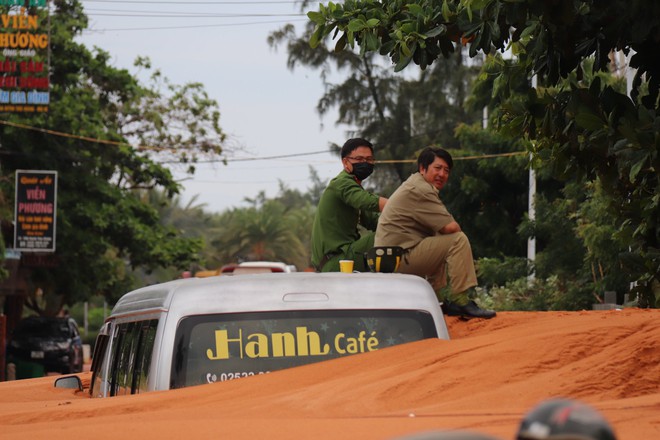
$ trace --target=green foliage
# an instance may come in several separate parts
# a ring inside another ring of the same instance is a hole
[[[519,141],[511,141],[494,132],[482,129],[476,125],[467,125],[463,124],[456,127],[455,134],[460,143],[460,150],[451,151],[455,160],[451,177],[442,192],[442,198],[455,218],[469,237],[475,258],[494,257],[502,255],[519,256],[525,255],[525,237],[518,234],[517,227],[523,221],[527,208],[528,178],[528,159],[526,155],[508,156],[475,160],[461,160],[468,157],[498,154],[519,153],[524,149],[524,143]]]
[[[69,311],[69,314],[77,323],[83,339],[83,343],[89,344],[93,347],[97,335],[104,321],[104,305],[103,298],[98,296],[89,297],[88,305],[87,326],[88,330],[86,336],[84,333],[84,302],[80,302],[72,305]],[[106,315],[110,313],[110,307],[106,307],[105,311]]]
[[[310,259],[308,242],[308,234],[303,231],[311,231],[313,216],[310,206],[290,210],[282,203],[276,200],[267,200],[262,197],[262,202],[248,208],[235,208],[220,215],[216,223],[222,226],[219,234],[211,239],[210,245],[213,249],[216,260],[223,263],[228,263],[240,261],[281,261],[302,268],[308,267]]]
[[[516,55],[516,62],[493,61],[486,75],[491,77],[494,97],[500,102],[499,126],[503,132],[535,141],[529,144],[535,163],[550,163],[556,176],[599,181],[611,211],[616,217],[617,239],[623,239],[629,250],[620,254],[620,262],[630,281],[636,280],[641,306],[654,306],[660,274],[660,177],[658,100],[660,89],[659,41],[657,36],[660,19],[660,2],[618,0],[602,3],[567,0],[548,2],[543,0],[503,1],[448,0],[443,2],[424,2],[412,7],[402,1],[376,2],[365,0],[320,6],[319,13],[311,15],[315,25],[315,43],[333,35],[349,47],[359,46],[362,53],[378,52],[390,58],[399,71],[412,61],[424,69],[442,55],[446,58],[454,51],[454,41],[463,36],[469,40],[469,56],[509,49]],[[620,86],[603,83],[598,76],[585,71],[585,60],[593,58],[592,72],[608,71],[610,53],[619,50],[630,56],[629,66],[636,69],[630,98],[623,94]],[[374,29],[354,25],[366,19],[378,18]],[[534,73],[540,86],[535,90],[524,84]]]
[[[488,289],[505,285],[509,282],[529,275],[530,269],[527,258],[519,257],[512,257],[507,256],[500,258],[479,258],[476,263],[476,268],[480,286],[484,287]]]
[[[170,171],[156,161],[165,159],[190,165],[201,155],[216,155],[221,152],[224,136],[218,124],[217,102],[209,99],[200,84],[173,85],[157,72],[152,74],[146,86],[127,70],[111,67],[109,54],[99,49],[92,52],[74,40],[88,24],[80,2],[73,0],[58,0],[51,22],[51,101],[49,114],[9,115],[8,120],[30,126],[97,139],[101,142],[84,141],[74,137],[54,136],[41,131],[5,126],[0,127],[0,149],[3,159],[0,192],[13,204],[13,172],[17,169],[42,169],[58,171],[57,268],[33,268],[29,275],[30,287],[41,287],[46,295],[59,299],[52,309],[59,310],[58,305],[75,303],[95,294],[103,294],[110,302],[135,286],[132,270],[138,268],[148,272],[163,267],[187,268],[197,259],[203,243],[199,237],[186,237],[174,228],[161,223],[157,210],[142,199],[143,190],[160,188],[168,198],[180,191]],[[142,59],[136,63],[140,69],[150,69],[148,60]]]
[[[180,277],[183,270],[188,270],[194,273],[212,257],[208,244],[217,226],[213,223],[213,215],[204,211],[205,204],[196,204],[197,197],[193,197],[187,204],[183,205],[179,195],[169,199],[164,191],[155,190],[141,191],[141,200],[156,210],[161,225],[172,230],[178,235],[199,244],[199,250],[196,254],[191,256],[186,264],[164,266],[149,270],[139,267],[131,270],[131,276],[136,279],[138,285],[148,285],[172,280]]]
[[[586,250],[584,264],[591,272],[595,289],[599,293],[606,291],[614,291],[625,292],[628,288],[628,280],[621,268],[621,264],[619,260],[619,254],[627,249],[626,240],[618,234],[614,216],[610,214],[609,200],[598,181],[587,184],[578,190],[586,195],[585,199],[579,206],[573,217],[575,221],[574,227],[576,234],[582,241]]]
[[[480,304],[493,307],[498,310],[542,311],[553,310],[592,310],[592,304],[599,301],[592,296],[590,286],[575,281],[565,280],[558,276],[554,275],[547,278],[538,278],[531,281],[526,278],[521,278],[510,281],[502,286],[496,286],[480,294],[479,298]]]
[[[293,25],[287,25],[269,36],[269,43],[273,46],[285,44],[288,51],[288,66],[292,69],[299,65],[319,70],[325,86],[325,92],[316,107],[320,115],[325,115],[331,108],[336,108],[339,116],[335,123],[356,128],[349,133],[349,138],[357,133],[375,143],[377,159],[384,161],[414,158],[415,152],[428,145],[437,144],[450,148],[459,146],[453,134],[455,126],[460,123],[472,123],[480,119],[480,110],[467,109],[464,105],[469,93],[469,84],[477,72],[477,65],[467,66],[459,55],[453,60],[437,64],[414,80],[407,80],[381,65],[376,55],[372,53],[341,50],[352,37],[348,35],[332,48],[325,34],[312,49],[308,43],[313,36],[314,23],[310,22],[301,36],[296,36]],[[407,163],[380,163],[377,171],[368,183],[382,194],[390,194],[413,170]],[[380,17],[367,14],[357,19],[348,34],[361,33],[374,42],[378,35],[372,31],[380,25]],[[330,79],[334,73],[346,73],[342,83],[333,83]],[[339,6],[329,5],[322,10],[331,15]],[[312,20],[320,19],[323,14],[310,13]],[[437,29],[429,32],[434,34],[443,30]]]
[[[0,282],[5,279],[9,276],[8,272],[2,265],[5,259],[5,247],[4,240],[2,236],[2,234],[0,234]]]
[[[310,166],[310,177],[311,185],[305,193],[288,187],[280,181],[278,194],[273,199],[267,199],[263,190],[253,199],[246,199],[252,206],[248,208],[235,208],[213,217],[214,230],[210,235],[213,239],[205,251],[210,257],[206,259],[206,267],[212,268],[237,261],[270,259],[296,265],[299,271],[311,267],[311,233],[314,217],[315,208],[328,182],[320,179],[315,169]]]
[[[554,274],[564,279],[585,278],[585,275],[580,273],[582,268],[586,250],[581,240],[574,234],[573,229],[575,224],[572,216],[580,200],[569,198],[560,197],[550,200],[543,195],[538,193],[535,201],[537,222],[530,222],[528,218],[519,227],[522,236],[536,237],[536,250],[535,271],[539,277],[548,277]],[[587,274],[585,279],[591,278]]]
[[[463,38],[470,40],[470,57],[480,52],[488,54],[495,49],[503,51],[510,46],[522,60],[526,69],[533,69],[553,82],[575,70],[583,59],[593,56],[595,69],[601,70],[607,66],[609,52],[614,49],[631,48],[637,52],[631,66],[639,69],[638,80],[647,71],[653,78],[648,102],[655,100],[660,82],[656,74],[660,67],[652,49],[660,11],[660,6],[640,0],[628,1],[621,0],[595,5],[590,2],[566,0],[551,2],[540,0],[511,1],[505,0],[450,0],[410,5],[402,1],[376,2],[365,0],[319,6],[319,11],[307,15],[315,25],[315,38],[313,44],[317,44],[325,37],[334,34],[339,40],[346,39],[349,47],[359,46],[364,53],[373,51],[388,56],[399,71],[412,61],[424,69],[442,55],[447,58],[454,50],[454,43]],[[362,26],[365,19],[377,19],[372,27]],[[375,34],[378,39],[374,42],[368,34]]]
[[[526,130],[531,130],[531,126],[539,126],[536,150],[539,158],[552,158],[555,174],[563,176],[575,176],[589,180],[598,180],[610,213],[614,215],[618,238],[624,241],[629,250],[620,254],[622,265],[631,278],[638,281],[637,293],[642,294],[641,305],[652,305],[652,285],[660,276],[660,223],[660,207],[657,194],[660,189],[660,178],[657,171],[660,166],[658,129],[660,125],[660,118],[656,117],[656,110],[649,110],[642,106],[635,106],[632,101],[609,86],[603,86],[597,77],[587,89],[573,84],[570,89],[553,93],[549,91],[539,98],[532,97],[530,106],[544,106],[548,109],[544,115],[540,115],[526,124]],[[503,123],[511,117],[520,119],[511,112]]]

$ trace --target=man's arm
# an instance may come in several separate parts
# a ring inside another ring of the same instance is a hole
[[[449,234],[458,232],[462,232],[460,226],[456,221],[452,221],[452,222],[446,225],[441,229],[439,231],[440,234]]]

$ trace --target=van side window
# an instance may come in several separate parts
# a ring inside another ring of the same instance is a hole
[[[126,394],[125,385],[128,363],[128,358],[130,354],[130,347],[129,326],[133,329],[135,323],[129,323],[118,325],[115,332],[114,345],[114,353],[111,366],[111,383],[110,396]]]
[[[103,361],[109,337],[107,334],[99,334],[96,341],[92,358],[92,364],[91,369],[93,376],[90,392],[91,397],[103,397],[106,389],[102,388],[103,384],[107,384],[107,379],[104,374],[105,374],[103,367],[104,363]]]
[[[150,320],[148,321],[131,322],[121,324],[116,327],[113,355],[111,362],[111,373],[110,396],[140,393],[140,390],[146,390],[149,370],[158,320]]]
[[[152,358],[152,353],[157,330],[158,320],[154,320],[144,321],[141,330],[140,341],[138,347],[138,353],[136,357],[136,367],[134,373],[133,383],[131,389],[131,394],[139,393],[143,391],[147,392],[148,376]]]

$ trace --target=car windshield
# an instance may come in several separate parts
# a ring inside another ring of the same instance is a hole
[[[17,334],[23,334],[41,337],[50,337],[60,335],[66,335],[70,332],[66,320],[56,319],[26,319],[20,323],[16,331]]]
[[[386,347],[428,338],[438,338],[432,316],[425,312],[410,310],[326,310],[322,311],[290,311],[203,315],[184,318],[178,326],[173,359],[170,388],[176,388],[249,376],[353,354],[377,350]]]

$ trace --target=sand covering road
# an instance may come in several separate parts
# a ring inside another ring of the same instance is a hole
[[[576,398],[597,408],[613,425],[619,440],[660,440],[660,310],[625,309],[620,311],[548,312],[500,312],[495,319],[463,321],[446,318],[452,341],[427,340],[364,354],[233,381],[178,390],[106,399],[88,399],[69,390],[52,388],[53,377],[0,383],[0,438],[5,439],[113,439],[119,438],[166,439],[391,439],[408,434],[447,429],[468,430],[512,440],[523,415],[541,400],[557,396]]]

